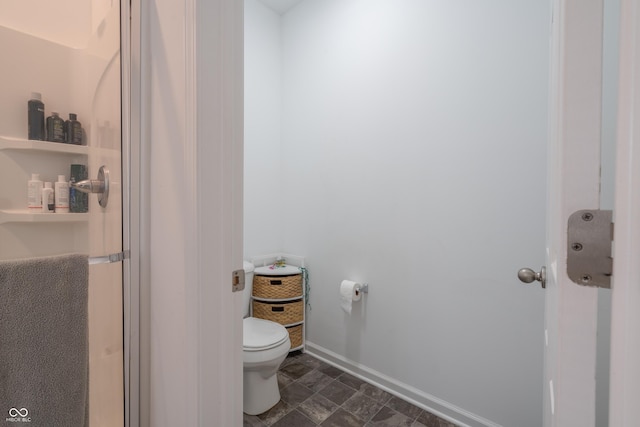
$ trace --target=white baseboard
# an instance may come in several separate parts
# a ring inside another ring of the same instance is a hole
[[[307,341],[305,347],[307,353],[329,364],[337,367],[406,401],[414,405],[430,412],[461,427],[501,427],[500,425],[456,406],[445,401],[392,378],[359,363],[351,360],[311,342]]]

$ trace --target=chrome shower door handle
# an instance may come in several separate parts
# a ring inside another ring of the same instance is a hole
[[[535,280],[540,282],[542,288],[546,288],[546,267],[542,266],[540,272],[536,272],[529,268],[523,268],[518,271],[518,278],[524,283],[530,283]]]
[[[84,193],[96,193],[100,194],[104,193],[105,185],[104,181],[98,180],[84,180],[77,183],[70,183],[70,186]]]
[[[98,194],[98,201],[101,207],[106,207],[108,202],[109,190],[109,169],[104,165],[100,167],[98,174],[97,179],[93,180],[85,180],[75,183],[70,183],[70,187],[84,193],[93,193]]]

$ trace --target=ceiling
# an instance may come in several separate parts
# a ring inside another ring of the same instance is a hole
[[[304,0],[261,0],[263,4],[264,4],[279,14],[282,15],[299,3]]]

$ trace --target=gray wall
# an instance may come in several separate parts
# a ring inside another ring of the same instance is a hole
[[[282,17],[280,32],[282,125],[279,143],[272,129],[253,129],[250,105],[254,97],[247,85],[246,183],[247,187],[245,256],[280,250],[306,256],[311,274],[311,310],[308,314],[307,339],[316,346],[393,379],[400,387],[413,388],[427,400],[434,398],[503,426],[539,427],[542,421],[543,291],[537,286],[519,284],[515,274],[523,265],[538,269],[544,262],[544,230],[549,10],[547,2],[502,0],[441,2],[420,0],[385,1],[381,0],[307,0]],[[339,307],[338,286],[343,278],[370,282],[371,292],[349,317]],[[267,35],[276,44],[275,22],[257,27],[247,21],[247,65],[265,51],[256,44]],[[272,212],[249,198],[270,187],[271,205],[278,215],[275,226]],[[281,174],[265,179],[264,167],[272,150],[280,153],[271,166]],[[256,10],[267,11],[254,0],[247,0],[247,17],[257,18]],[[277,227],[279,235],[271,237],[250,230]],[[267,71],[262,84],[278,80]],[[271,105],[276,108],[281,99],[276,96]]]
[[[244,248],[245,258],[255,255],[282,251],[283,234],[282,229],[283,205],[280,200],[283,195],[281,166],[282,160],[281,138],[282,118],[282,71],[280,17],[257,0],[247,0],[245,4],[245,152],[244,203]]]

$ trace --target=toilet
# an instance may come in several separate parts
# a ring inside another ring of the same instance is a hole
[[[278,403],[280,399],[280,394],[277,381],[277,371],[289,352],[291,345],[288,332],[285,327],[278,323],[263,319],[249,317],[253,281],[254,265],[246,261],[242,264],[245,272],[245,287],[243,295],[244,312],[243,327],[243,411],[250,415],[256,415],[265,412]]]

